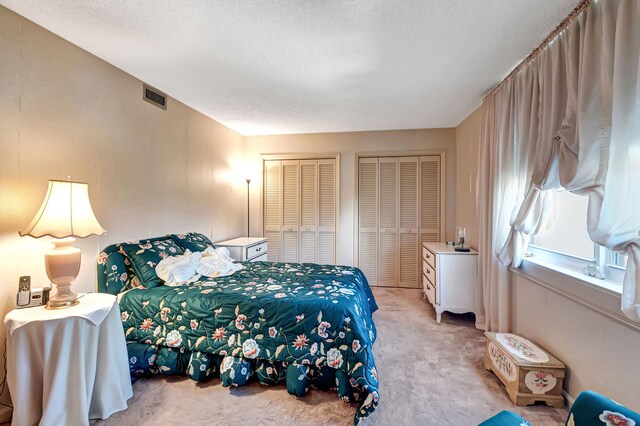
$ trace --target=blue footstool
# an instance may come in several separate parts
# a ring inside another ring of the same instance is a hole
[[[526,420],[517,414],[507,410],[505,410],[485,421],[480,424],[480,426],[532,426]]]
[[[612,400],[592,391],[587,390],[583,392],[577,397],[570,410],[569,415],[565,423],[566,426],[640,426],[640,414],[619,404]],[[529,422],[517,414],[513,412],[505,410],[480,424],[480,426],[531,426]]]

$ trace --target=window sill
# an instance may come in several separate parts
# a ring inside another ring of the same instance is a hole
[[[583,284],[602,289],[611,294],[620,296],[622,293],[622,287],[621,283],[605,279],[601,279],[589,276],[583,273],[570,268],[564,267],[560,265],[540,259],[533,256],[525,258],[525,262],[528,262],[545,269],[549,271],[554,271],[560,274],[565,275],[575,280],[581,281]]]
[[[611,281],[603,280],[587,276],[579,272],[553,264],[549,262],[531,257],[525,259],[520,268],[509,268],[513,273],[523,277],[536,284],[574,301],[615,321],[625,325],[640,332],[640,323],[636,323],[627,318],[621,311],[621,285]]]

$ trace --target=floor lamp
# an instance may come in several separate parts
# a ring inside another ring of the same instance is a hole
[[[251,181],[250,177],[246,179],[247,185],[247,237],[250,237],[250,223],[249,218],[250,212],[249,207],[250,209],[250,201],[249,197],[250,193],[250,188],[249,186]]]

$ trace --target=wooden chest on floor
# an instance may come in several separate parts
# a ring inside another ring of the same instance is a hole
[[[530,405],[538,401],[544,402],[548,405],[559,408],[564,407],[564,400],[562,393],[565,370],[564,365],[557,359],[530,341],[514,334],[486,332],[487,344],[484,360],[485,368],[494,372],[506,387],[508,394],[515,405]]]

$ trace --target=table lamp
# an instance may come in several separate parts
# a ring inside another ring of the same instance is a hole
[[[19,231],[20,236],[28,235],[37,238],[45,236],[53,237],[54,249],[45,254],[45,266],[47,275],[52,283],[56,285],[57,291],[55,295],[51,297],[46,307],[50,309],[65,308],[79,304],[77,296],[70,288],[71,283],[78,275],[81,263],[81,249],[72,246],[75,237],[82,238],[94,235],[102,235],[106,232],[98,222],[92,210],[88,193],[88,183],[54,180],[49,180],[48,189],[41,207],[33,219],[23,230]]]
[[[463,252],[470,252],[470,249],[464,246],[466,234],[466,227],[464,226],[457,226],[456,231],[457,234],[459,239],[459,247],[455,247],[454,251]]]

